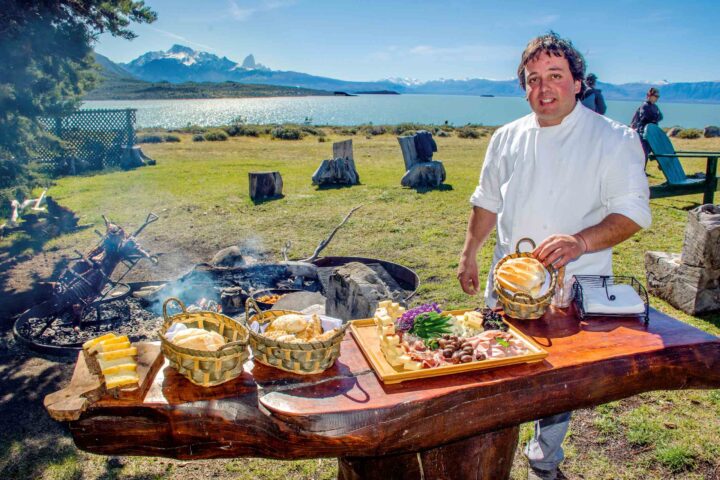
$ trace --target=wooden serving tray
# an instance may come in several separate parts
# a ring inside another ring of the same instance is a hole
[[[447,375],[452,374],[493,368],[508,365],[538,362],[545,358],[549,354],[527,336],[518,330],[513,325],[508,324],[510,332],[521,340],[529,348],[531,353],[512,357],[474,361],[468,363],[428,368],[412,371],[393,367],[387,361],[381,350],[374,319],[361,319],[350,322],[350,330],[366,358],[381,381],[386,384],[394,384],[409,380]],[[458,316],[467,310],[457,310],[444,313]]]
[[[90,372],[85,361],[82,351],[78,355],[78,359],[69,385],[61,390],[47,395],[44,400],[44,405],[50,416],[57,421],[74,421],[79,419],[81,415],[90,405],[104,397],[109,397],[100,378]],[[163,364],[164,358],[161,353],[159,342],[141,342],[133,344],[138,350],[137,361],[137,371],[139,379],[139,388],[129,389],[120,389],[117,395],[118,400],[136,401],[144,396],[152,382],[155,374]]]

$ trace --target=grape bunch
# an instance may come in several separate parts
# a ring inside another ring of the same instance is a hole
[[[495,330],[508,331],[509,327],[502,319],[501,315],[488,307],[485,307],[481,309],[475,309],[482,314],[483,318],[483,328],[486,330]]]
[[[410,331],[414,326],[416,317],[421,314],[433,312],[440,313],[441,311],[437,303],[433,303],[425,304],[408,310],[401,315],[396,321],[396,329],[403,331]]]

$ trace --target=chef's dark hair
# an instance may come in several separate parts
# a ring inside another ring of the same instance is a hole
[[[564,57],[568,62],[570,71],[574,80],[581,82],[581,91],[576,95],[577,99],[581,97],[586,87],[584,83],[586,65],[582,54],[573,46],[571,41],[562,38],[556,33],[551,31],[546,34],[535,38],[529,42],[526,48],[523,52],[517,73],[520,84],[524,91],[526,88],[525,67],[530,62],[535,60],[542,54],[553,55],[559,57]]]

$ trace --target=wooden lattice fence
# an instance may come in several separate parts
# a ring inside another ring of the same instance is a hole
[[[119,164],[125,148],[133,146],[135,142],[135,133],[136,109],[95,109],[91,110],[78,110],[67,116],[42,118],[41,122],[45,129],[65,142],[67,148],[64,155],[58,156],[58,154],[48,149],[39,151],[35,159],[51,170],[61,170],[66,169],[70,171],[89,169],[96,170]]]

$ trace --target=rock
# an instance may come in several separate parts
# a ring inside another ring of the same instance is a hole
[[[314,305],[325,305],[326,299],[322,294],[317,292],[302,291],[300,292],[294,292],[286,294],[275,303],[272,308],[274,310],[279,310],[304,311],[305,309]]]
[[[667,135],[670,137],[677,137],[677,135],[684,130],[680,127],[679,127],[676,126],[671,128],[667,131]]]
[[[358,262],[352,262],[332,270],[328,283],[326,305],[326,311],[327,315],[346,320],[372,317],[380,301],[391,298],[391,293],[388,287],[374,271],[368,266]]]
[[[720,205],[706,204],[691,210],[688,214],[688,223],[686,227],[681,259],[683,264],[720,271]]]
[[[241,248],[237,246],[231,246],[219,250],[213,257],[210,262],[211,265],[219,267],[227,267],[231,268],[245,265],[246,263],[243,257]]]
[[[437,188],[446,180],[446,173],[443,164],[439,161],[431,161],[429,162],[423,162],[414,164],[405,174],[401,180],[401,185],[405,187],[416,188]]]
[[[716,126],[706,126],[704,129],[704,137],[706,138],[710,138],[719,137],[720,135],[720,127]]]

